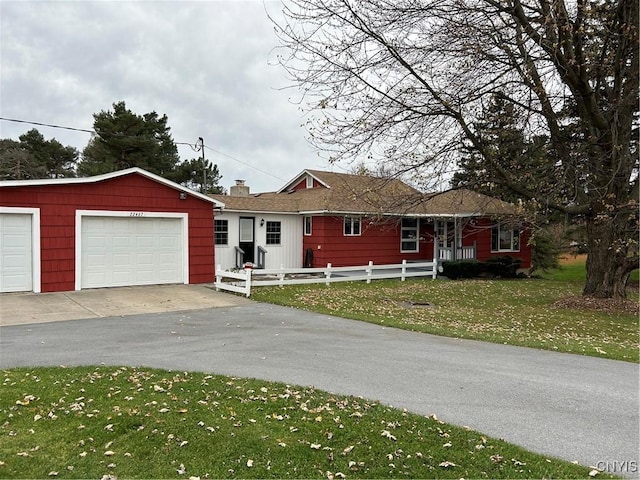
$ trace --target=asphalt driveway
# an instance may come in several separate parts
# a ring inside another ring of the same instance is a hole
[[[203,309],[20,325],[5,325],[0,328],[0,367],[55,365],[126,365],[209,372],[274,380],[292,384],[309,385],[336,393],[358,395],[426,415],[433,414],[446,421],[470,427],[534,451],[601,468],[636,478],[638,474],[639,396],[639,365],[510,346],[432,336],[249,301],[237,305]]]

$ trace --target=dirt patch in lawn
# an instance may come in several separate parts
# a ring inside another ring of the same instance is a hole
[[[571,296],[559,300],[554,303],[554,307],[596,311],[610,313],[622,313],[636,315],[640,315],[640,305],[635,301],[628,299],[607,299],[584,296]]]

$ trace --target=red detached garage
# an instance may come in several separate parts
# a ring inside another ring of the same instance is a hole
[[[97,176],[82,178],[0,181],[0,292],[32,291],[37,292],[65,291],[104,287],[175,283],[205,283],[214,281],[213,209],[224,205],[215,200],[139,168],[133,168]]]

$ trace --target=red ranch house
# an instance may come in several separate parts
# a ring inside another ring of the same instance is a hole
[[[247,261],[264,268],[308,267],[366,265],[370,260],[377,264],[395,264],[403,261],[469,259],[485,260],[493,256],[511,255],[522,260],[522,269],[531,267],[531,249],[528,243],[530,231],[514,221],[516,210],[513,205],[467,190],[454,190],[435,195],[427,195],[398,180],[359,175],[340,174],[314,170],[304,170],[276,192],[252,194],[242,181],[230,188],[230,194],[213,196],[225,204],[224,210],[216,216],[216,261],[222,269],[237,268]]]
[[[173,283],[204,283],[214,281],[213,210],[223,206],[220,202],[138,168],[133,168],[98,176],[82,178],[0,181],[0,292],[32,291],[37,292],[67,291],[101,287]]]

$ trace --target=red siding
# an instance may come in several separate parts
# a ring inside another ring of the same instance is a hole
[[[294,191],[307,189],[307,182],[306,177],[305,177],[291,188],[291,190],[295,190]],[[313,188],[327,188],[315,179],[313,179]]]
[[[433,222],[424,219],[420,220],[420,240],[418,253],[400,253],[400,220],[396,219],[381,223],[377,220],[371,222],[364,218],[361,223],[363,233],[359,236],[343,236],[343,217],[314,216],[312,222],[312,235],[303,237],[303,252],[310,248],[313,252],[313,267],[324,267],[328,262],[335,266],[343,266],[366,265],[370,260],[377,264],[395,264],[404,261],[432,261],[434,252],[433,241]],[[478,260],[485,260],[493,256],[510,255],[523,261],[522,268],[529,268],[531,261],[531,250],[528,244],[530,233],[527,229],[520,236],[520,252],[491,252],[491,220],[486,218],[469,221],[463,228],[463,246],[470,246],[476,244],[476,255]]]
[[[101,210],[187,213],[189,225],[189,283],[201,283],[212,282],[214,277],[213,209],[211,203],[189,195],[185,200],[180,200],[178,191],[136,173],[95,183],[82,184],[18,186],[2,188],[2,206],[40,208],[41,228],[41,292],[75,290],[75,220],[76,210]]]
[[[313,216],[312,236],[305,236],[303,242],[303,250],[312,249],[314,253],[314,267],[321,267],[329,263],[335,266],[366,265],[370,260],[377,264],[391,264],[400,263],[404,260],[419,260],[428,261],[433,259],[432,227],[425,222],[421,227],[420,236],[419,253],[400,253],[400,225],[399,220],[392,220],[382,223],[378,220],[370,220],[365,218],[361,220],[362,233],[358,236],[344,236],[343,231],[343,217]]]
[[[531,248],[528,243],[532,232],[528,229],[524,229],[520,236],[520,251],[516,252],[492,252],[491,247],[491,233],[492,221],[487,218],[483,218],[472,221],[465,228],[463,242],[464,245],[470,245],[476,242],[476,256],[478,260],[483,261],[491,257],[504,256],[510,256],[522,260],[521,268],[531,268]]]

